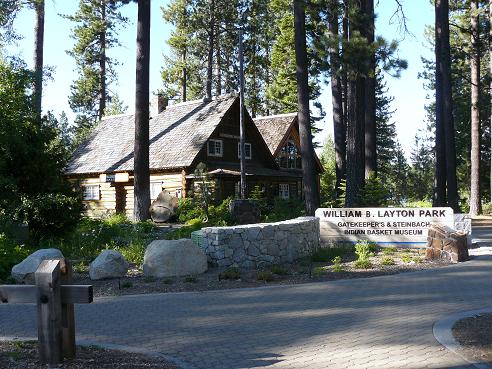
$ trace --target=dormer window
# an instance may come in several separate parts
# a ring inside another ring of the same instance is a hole
[[[251,145],[250,143],[246,143],[244,144],[245,150],[245,159],[251,159],[252,156],[250,155],[252,154]],[[241,146],[239,142],[238,145],[238,158],[241,158]]]
[[[208,141],[208,156],[221,157],[223,156],[223,141],[221,140],[216,140],[212,139]]]

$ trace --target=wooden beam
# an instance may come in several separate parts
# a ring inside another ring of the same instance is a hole
[[[63,361],[62,352],[61,298],[60,283],[60,260],[43,260],[35,273],[35,278],[38,289],[37,309],[38,311],[38,331],[39,357],[41,364],[48,364],[51,366],[56,366]]]
[[[0,285],[0,303],[18,304],[21,303],[37,303],[37,286],[33,285]],[[79,303],[89,303],[93,302],[93,285],[63,285],[60,287],[61,291],[61,295],[62,303],[72,304]]]
[[[62,288],[61,294],[62,302],[62,353],[64,358],[70,359],[74,358],[76,354],[75,335],[75,328],[74,303],[68,303],[65,295],[64,299],[64,292]],[[62,284],[71,285],[72,281],[72,268],[70,260],[65,258],[61,262],[61,270],[62,274],[61,278]],[[70,288],[65,291],[73,292],[73,288]]]

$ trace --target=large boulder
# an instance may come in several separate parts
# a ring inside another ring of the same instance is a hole
[[[48,249],[41,249],[34,252],[21,262],[13,267],[11,272],[11,276],[19,283],[34,284],[34,274],[43,260],[60,260],[64,258],[64,257],[60,250],[52,248]]]
[[[426,259],[438,259],[453,263],[465,261],[469,259],[467,240],[467,233],[462,231],[456,231],[448,227],[435,224],[431,224],[428,231],[428,239],[426,253]]]
[[[97,280],[111,278],[117,278],[125,276],[128,270],[129,266],[128,262],[124,258],[120,252],[113,250],[103,250],[100,254],[89,266],[89,275],[92,280]]]
[[[156,240],[152,242],[147,246],[144,257],[143,270],[145,276],[164,277],[179,276],[201,274],[207,270],[207,258],[204,252],[190,239],[180,239],[178,240]]]
[[[153,201],[150,208],[150,214],[153,221],[158,223],[161,222],[165,222],[175,214],[178,204],[178,199],[167,191],[163,189],[159,194],[156,200]]]

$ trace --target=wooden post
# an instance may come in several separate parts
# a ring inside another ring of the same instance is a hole
[[[74,358],[76,353],[75,338],[75,327],[74,308],[74,304],[67,302],[62,299],[62,347],[63,357],[69,359]],[[61,262],[61,281],[63,285],[72,285],[72,269],[71,262],[67,259],[63,259]]]
[[[39,359],[42,364],[47,364],[55,366],[62,362],[62,336],[61,313],[60,263],[60,260],[43,260],[35,274],[36,285],[38,289],[37,298],[38,324]]]

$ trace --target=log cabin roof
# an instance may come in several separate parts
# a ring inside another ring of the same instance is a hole
[[[275,155],[284,141],[286,137],[284,137],[290,133],[290,127],[294,124],[297,119],[297,113],[288,113],[279,115],[269,116],[254,118],[254,122],[264,139],[272,155]]]
[[[185,168],[191,165],[194,159],[238,97],[233,94],[218,97],[210,101],[198,100],[168,106],[163,112],[150,119],[149,127],[150,131],[149,164],[150,170],[159,169]],[[131,114],[109,117],[101,120],[84,143],[80,145],[74,153],[65,170],[65,174],[108,173],[122,171],[133,171],[135,115]]]

